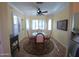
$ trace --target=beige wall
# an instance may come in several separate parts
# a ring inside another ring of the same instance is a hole
[[[3,46],[3,56],[10,56],[11,55],[10,52],[10,43],[9,39],[10,35],[10,24],[9,20],[10,22],[9,13],[9,8],[7,3],[0,3],[0,22],[1,28],[0,26],[1,31],[2,39],[1,37],[2,42],[1,42]]]
[[[71,6],[69,6],[57,14],[53,16],[53,37],[65,47],[67,48],[68,47],[68,43],[70,32],[70,24],[71,26],[70,21],[70,11],[69,7]],[[67,31],[59,30],[57,28],[57,21],[61,20],[65,20],[63,19],[68,19],[68,30]]]
[[[3,43],[2,38],[2,31],[1,26],[2,28],[1,23],[1,19],[0,21],[0,57],[3,52],[3,44],[2,41]],[[1,18],[1,14],[0,17]]]
[[[21,27],[20,31],[19,38],[20,41],[26,37],[27,36],[26,33],[26,17],[23,16],[21,20]]]
[[[22,12],[17,9],[13,6],[10,5],[10,9],[9,7],[10,12],[10,16],[11,20],[10,19],[11,30],[10,30],[12,34],[12,23],[13,17],[12,19],[13,15],[13,14],[17,16],[19,19],[18,18],[20,25],[20,30],[19,37],[19,41],[23,39],[26,35],[26,31],[25,22],[26,18]]]
[[[3,52],[0,53],[4,54],[1,56],[11,56],[10,49],[10,35],[12,32],[12,13],[16,14],[19,18],[20,17],[21,20],[25,20],[25,18],[23,18],[24,15],[14,8],[11,6],[7,4],[9,3],[2,3],[1,1],[0,6],[0,38],[1,44],[0,48],[1,48]],[[24,28],[25,29],[24,24],[23,26],[22,24],[26,23],[25,22],[21,23],[22,26],[21,27],[20,31],[21,29],[19,36],[19,40],[23,39],[25,31],[25,30],[22,30]]]

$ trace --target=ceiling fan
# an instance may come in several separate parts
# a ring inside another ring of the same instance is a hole
[[[48,11],[41,11],[41,9],[39,7],[37,10],[37,15],[44,15],[44,13],[48,13]]]

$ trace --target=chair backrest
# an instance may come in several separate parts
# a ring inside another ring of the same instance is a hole
[[[42,33],[38,33],[36,36],[36,43],[43,43],[45,39],[44,35]]]

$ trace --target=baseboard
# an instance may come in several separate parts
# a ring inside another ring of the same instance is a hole
[[[11,57],[11,54],[9,53],[0,53],[0,57]]]

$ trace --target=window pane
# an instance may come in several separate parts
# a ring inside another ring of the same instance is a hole
[[[48,30],[51,30],[51,19],[49,19],[48,22]]]
[[[32,29],[35,30],[35,20],[32,20]]]
[[[41,29],[44,29],[45,24],[44,20],[32,20],[32,29],[34,30],[39,29],[43,30]]]
[[[42,29],[42,20],[39,20],[39,29]]]
[[[13,16],[13,23],[16,24],[18,23],[17,16]]]
[[[35,21],[36,25],[35,23],[36,26],[36,29],[38,29],[38,20]]]
[[[18,17],[14,15],[13,16],[13,34],[16,35],[19,33],[19,29],[18,25],[19,25],[18,21]]]
[[[42,23],[42,28],[44,31],[45,24],[44,20],[42,21],[43,25]]]
[[[32,20],[32,29],[34,30],[38,29],[38,20]]]
[[[44,20],[39,20],[39,29],[44,29]]]
[[[26,29],[29,29],[29,20],[27,18],[26,23]]]

